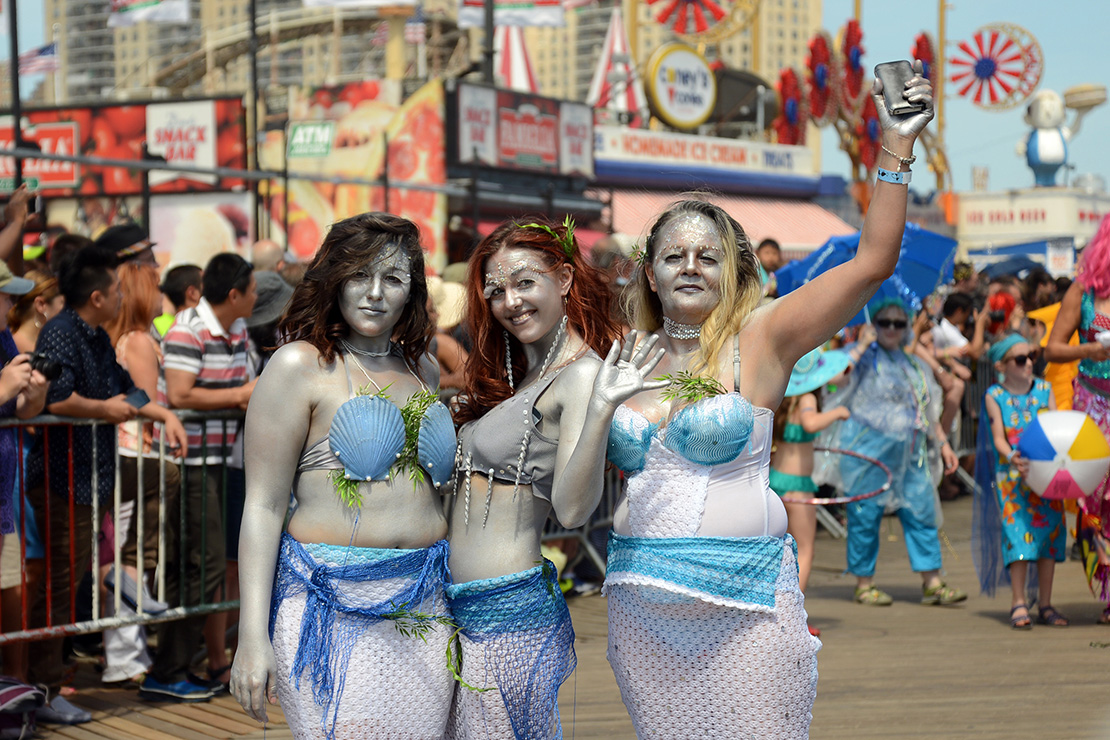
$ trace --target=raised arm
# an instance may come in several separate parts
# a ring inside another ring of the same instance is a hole
[[[653,335],[637,345],[638,333],[627,335],[622,347],[616,341],[603,363],[589,357],[578,360],[565,370],[559,381],[559,397],[562,407],[559,425],[559,443],[556,458],[552,502],[557,519],[564,527],[573,528],[583,525],[599,504],[603,489],[603,478],[609,429],[615,409],[627,399],[643,391],[665,387],[668,382],[647,380],[662,357],[662,350],[653,351],[657,338]]]
[[[1077,281],[1072,283],[1065,295],[1045,348],[1045,360],[1055,363],[1067,363],[1084,359],[1099,361],[1110,359],[1110,350],[1104,348],[1098,343],[1082,343],[1078,345],[1069,344],[1071,337],[1080,327],[1083,286]]]
[[[851,260],[829,271],[774,302],[768,308],[767,335],[779,362],[789,368],[804,354],[827,340],[861,310],[883,281],[893,273],[898,259],[906,217],[907,185],[877,180],[867,214],[856,254]],[[916,139],[934,115],[932,87],[923,76],[922,65],[919,61],[914,64],[916,76],[908,83],[904,94],[909,101],[925,103],[924,111],[892,118],[886,110],[882,93],[882,84],[877,78],[872,89],[882,131],[882,150],[879,155],[878,167],[892,172],[907,171],[898,158],[911,158]]]
[[[302,342],[282,347],[276,352],[260,378],[247,410],[244,455],[246,479],[246,493],[240,539],[240,602],[239,645],[232,668],[231,691],[249,715],[261,722],[267,722],[266,703],[276,701],[276,662],[268,631],[271,596],[284,522],[297,463],[308,433],[313,404],[314,375],[319,372],[316,351]]]

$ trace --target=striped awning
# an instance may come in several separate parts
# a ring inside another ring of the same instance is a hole
[[[764,239],[771,238],[779,242],[784,252],[808,252],[822,245],[832,236],[856,233],[856,229],[832,213],[809,201],[752,196],[716,195],[708,197],[712,202],[720,206],[742,225],[754,246]],[[654,218],[680,196],[678,192],[661,192],[613,190],[611,203],[613,230],[640,238],[645,236]],[[594,196],[605,200],[608,192],[602,191]]]

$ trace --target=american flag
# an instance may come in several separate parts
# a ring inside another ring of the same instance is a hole
[[[57,71],[59,67],[56,44],[51,43],[27,51],[19,55],[18,62],[20,73],[26,75]]]
[[[382,47],[387,44],[389,37],[389,31],[388,22],[382,21],[377,26],[371,41],[372,46]]]
[[[409,18],[406,22],[404,32],[405,42],[412,44],[422,44],[426,42],[426,24],[422,6],[418,5],[414,15]]]

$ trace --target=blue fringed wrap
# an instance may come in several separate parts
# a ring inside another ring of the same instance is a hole
[[[1008,569],[1002,566],[1001,536],[1002,532],[1001,512],[995,487],[996,463],[997,454],[994,445],[990,419],[986,410],[985,397],[981,404],[976,443],[974,504],[972,526],[972,554],[982,593],[993,596],[998,586],[1007,586],[1010,582]]]
[[[676,586],[683,593],[707,596],[716,603],[723,599],[738,606],[743,605],[767,611],[775,608],[775,591],[782,564],[784,548],[788,543],[797,553],[793,538],[763,537],[732,538],[726,537],[648,538],[624,536],[610,531],[608,550],[607,584],[619,583],[626,573],[634,583],[637,577],[644,577]]]
[[[557,698],[560,685],[570,676],[576,665],[573,629],[568,608],[558,584],[555,565],[545,559],[542,565],[520,573],[448,586],[446,592],[448,603],[456,623],[465,637],[484,646],[487,668],[499,689],[517,740],[547,737],[552,725],[559,727]]]
[[[343,552],[350,551],[359,562],[334,566],[321,563],[299,541],[283,533],[271,603],[270,620],[271,640],[278,611],[285,598],[305,593],[306,601],[291,677],[298,691],[305,670],[310,670],[314,699],[321,708],[328,738],[332,738],[345,682],[351,649],[366,628],[399,611],[448,616],[443,609],[436,611],[437,598],[450,578],[447,541],[440,541],[426,549],[402,551],[365,548],[337,548]],[[409,585],[386,600],[371,604],[354,604],[344,601],[340,593],[341,584],[375,581],[396,578],[409,579]]]

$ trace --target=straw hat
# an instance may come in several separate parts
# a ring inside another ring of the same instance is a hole
[[[438,313],[437,327],[442,330],[450,329],[460,323],[463,317],[465,306],[465,288],[460,283],[448,282],[437,276],[428,276],[427,281],[428,294]]]

